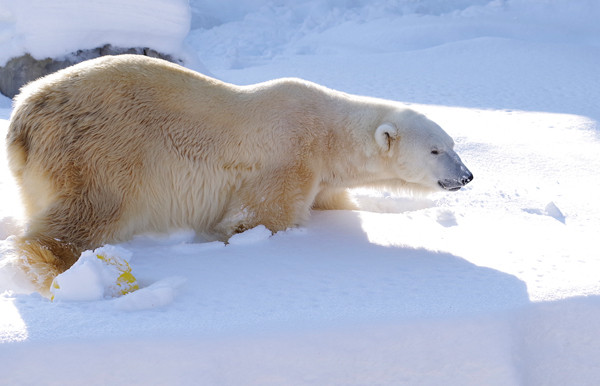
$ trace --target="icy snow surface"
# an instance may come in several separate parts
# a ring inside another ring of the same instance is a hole
[[[272,235],[260,226],[235,237],[230,244],[201,242],[186,229],[169,235],[142,235],[118,246],[132,254],[129,263],[141,289],[125,296],[82,302],[52,302],[28,290],[6,263],[11,252],[11,237],[23,228],[18,195],[5,163],[0,163],[0,266],[0,342],[0,384],[87,384],[334,385],[596,385],[600,376],[600,261],[598,238],[600,227],[600,138],[598,124],[600,117],[600,6],[595,0],[501,1],[468,0],[376,1],[228,1],[192,3],[192,29],[185,42],[216,77],[233,83],[247,84],[284,76],[301,77],[347,92],[398,100],[428,115],[456,139],[458,152],[476,178],[460,192],[413,199],[360,188],[352,194],[362,210],[314,212],[306,226]],[[4,138],[11,102],[0,98],[0,138]]]

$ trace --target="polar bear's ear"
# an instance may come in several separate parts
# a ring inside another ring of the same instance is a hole
[[[388,123],[384,123],[377,128],[375,132],[375,140],[382,150],[386,150],[386,151],[390,150],[391,146],[391,141],[397,137],[398,133],[397,128],[392,125]]]

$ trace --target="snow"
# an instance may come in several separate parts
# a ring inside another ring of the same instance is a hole
[[[237,235],[232,236],[227,242],[231,245],[245,245],[252,244],[268,239],[272,233],[264,225],[260,225]]]
[[[23,227],[17,190],[4,162],[0,167],[0,283],[0,384],[213,384],[566,385],[594,385],[600,377],[600,255],[598,251],[600,168],[600,75],[600,5],[594,0],[502,1],[282,1],[250,0],[192,3],[192,29],[183,44],[203,62],[214,76],[241,85],[284,76],[297,76],[348,92],[398,100],[436,120],[456,141],[456,150],[476,178],[462,191],[415,198],[366,189],[352,191],[361,211],[315,211],[305,226],[272,235],[262,226],[233,237],[230,244],[201,242],[189,229],[166,235],[142,235],[120,245],[116,255],[127,258],[140,289],[125,295],[88,301],[51,301],[31,292],[10,267],[11,240]],[[4,138],[11,101],[0,97],[0,138]],[[67,47],[71,41],[57,39],[54,45]],[[83,276],[73,269],[74,280],[81,284]],[[140,10],[151,13],[155,0]],[[14,20],[1,12],[1,22]]]
[[[106,245],[91,251],[84,251],[74,265],[66,271],[60,274],[53,280],[50,289],[52,301],[92,301],[121,296],[139,289],[137,279],[133,276],[129,262],[133,253],[123,248],[110,245]]]
[[[191,13],[186,0],[158,0],[144,1],[143,8],[136,0],[104,0],[98,1],[54,0],[50,2],[42,0],[0,0],[0,66],[4,65],[8,59],[27,53],[38,59],[61,57],[81,49],[91,49],[110,44],[117,47],[149,47],[163,53],[180,57],[184,48],[182,43],[190,28]]]

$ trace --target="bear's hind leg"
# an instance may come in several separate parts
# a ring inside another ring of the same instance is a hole
[[[52,280],[59,274],[71,267],[77,260],[83,251],[99,247],[104,243],[113,241],[111,236],[118,225],[119,201],[105,199],[100,202],[93,202],[88,199],[88,195],[81,195],[74,199],[65,199],[56,201],[44,214],[35,216],[29,220],[27,232],[23,236],[17,239],[16,246],[18,263],[21,269],[30,279],[38,291],[44,295],[48,295]]]
[[[49,296],[50,285],[55,277],[69,268],[77,259],[81,251],[71,246],[63,244],[57,240],[42,236],[33,236],[26,235],[16,239],[15,245],[17,253],[17,262],[18,266],[26,275],[39,293],[45,296]]]

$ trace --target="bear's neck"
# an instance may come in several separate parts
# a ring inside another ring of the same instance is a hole
[[[320,116],[330,117],[330,122],[325,122],[324,126],[329,128],[327,136],[327,145],[324,157],[326,161],[323,171],[322,182],[327,185],[339,188],[348,188],[373,185],[381,179],[380,155],[374,140],[374,132],[387,108],[384,104],[377,106],[378,99],[356,97],[344,94],[344,98],[334,106],[335,114],[325,113]]]

